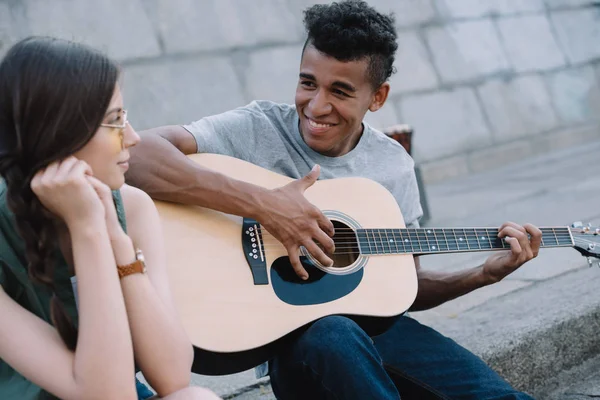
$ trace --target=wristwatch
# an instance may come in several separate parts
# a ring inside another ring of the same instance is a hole
[[[135,256],[136,258],[134,262],[127,265],[121,266],[118,265],[117,268],[118,274],[120,279],[126,276],[136,273],[146,273],[146,269],[145,260],[142,252],[140,249],[136,249]]]

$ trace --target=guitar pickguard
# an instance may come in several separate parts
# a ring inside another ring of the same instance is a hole
[[[301,257],[301,262],[309,274],[309,278],[305,281],[299,278],[294,271],[289,261],[289,257],[279,257],[272,265],[270,270],[271,284],[276,295],[279,299],[291,305],[301,306],[321,304],[333,301],[341,298],[349,294],[360,285],[363,275],[363,270],[362,268],[353,273],[344,275],[337,275],[329,274],[316,267],[312,262],[305,257]]]

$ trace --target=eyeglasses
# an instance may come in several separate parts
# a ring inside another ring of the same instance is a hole
[[[127,110],[123,109],[119,110],[119,115],[123,122],[120,124],[107,124],[103,123],[99,126],[117,129],[121,129],[121,130],[125,129],[128,123],[129,123],[127,117]]]
[[[121,118],[122,122],[121,124],[111,124],[101,123],[100,126],[119,130],[119,137],[121,141],[121,147],[124,148],[124,129],[128,126],[129,122],[127,118],[127,110],[123,109],[122,108],[119,112],[119,117]]]

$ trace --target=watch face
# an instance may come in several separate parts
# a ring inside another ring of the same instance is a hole
[[[141,250],[139,249],[137,249],[136,252],[136,259],[142,262],[143,263],[145,263],[145,259],[143,254]]]

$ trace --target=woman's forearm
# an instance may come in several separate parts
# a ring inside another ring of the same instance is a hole
[[[112,249],[104,221],[96,221],[90,222],[82,221],[74,226],[69,226],[78,287],[79,305],[79,329],[78,340],[73,363],[75,381],[82,398],[91,393],[102,393],[110,398],[111,394],[125,399],[135,396],[133,348],[124,300],[119,281]]]
[[[150,385],[157,391],[158,395],[162,397],[188,386],[191,378],[191,366],[193,359],[193,348],[183,328],[177,318],[170,314],[160,299],[147,275],[139,274],[134,274],[122,278],[122,287],[128,314],[136,361]]]
[[[144,376],[161,397],[188,386],[191,378],[191,366],[193,359],[193,350],[189,340],[179,320],[167,310],[147,274],[133,274],[121,278],[121,286],[129,319],[129,324],[133,341],[133,348],[137,364],[142,369]],[[118,265],[126,265],[134,260],[134,247],[130,238],[125,236],[113,242],[113,249]]]

